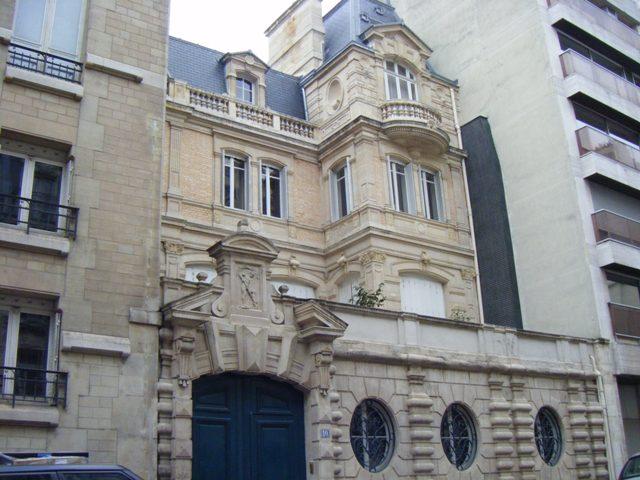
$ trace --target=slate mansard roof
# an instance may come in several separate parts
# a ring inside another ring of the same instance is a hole
[[[196,88],[218,94],[227,93],[224,64],[221,60],[224,53],[174,37],[169,37],[168,68],[169,76],[174,79],[183,81]],[[265,76],[266,88],[266,104],[268,108],[279,113],[302,119],[305,119],[305,110],[303,93],[299,78],[268,68]]]

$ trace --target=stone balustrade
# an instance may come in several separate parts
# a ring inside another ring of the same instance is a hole
[[[402,101],[392,101],[386,103],[381,106],[381,114],[383,121],[400,120],[421,120],[435,127],[440,127],[442,123],[440,114],[434,110],[416,102]]]

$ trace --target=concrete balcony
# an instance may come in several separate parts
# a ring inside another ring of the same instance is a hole
[[[416,102],[396,100],[384,103],[381,107],[382,128],[385,134],[394,142],[407,147],[419,147],[427,152],[441,154],[447,151],[450,144],[450,137],[441,128],[442,122],[440,114],[436,111]]]
[[[640,271],[640,222],[616,214],[605,210],[600,210],[592,215],[597,247],[598,263],[600,267],[616,267]]]
[[[605,178],[634,189],[640,191],[640,149],[635,148],[604,133],[590,127],[584,127],[576,131],[576,135],[580,153],[584,179],[596,177]]]
[[[640,36],[637,31],[629,27],[611,15],[586,0],[547,0],[549,7],[549,15],[551,24],[555,24],[563,20],[567,21],[606,43],[617,50],[636,61],[640,61]]]
[[[631,306],[609,303],[609,308],[614,334],[619,335],[640,338],[640,308]]]

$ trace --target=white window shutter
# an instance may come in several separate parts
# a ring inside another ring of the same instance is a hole
[[[331,216],[331,220],[334,221],[338,220],[339,217],[338,208],[337,179],[335,173],[332,169],[329,174],[330,194]]]
[[[391,168],[391,162],[389,158],[387,158],[387,165],[388,181],[389,197],[390,205],[395,209],[399,208],[396,204],[394,197],[394,189],[393,182],[395,181]]]
[[[287,219],[289,216],[289,211],[288,188],[288,167],[286,166],[281,169],[280,189],[281,205],[281,214],[282,218]]]
[[[408,213],[415,215],[416,213],[416,199],[414,181],[413,169],[413,165],[407,164],[405,168],[405,175],[407,186],[407,203]]]
[[[258,209],[260,214],[269,214],[263,210],[263,202],[262,200],[263,196],[262,192],[263,188],[263,181],[262,162],[260,159],[258,162]]]
[[[347,159],[345,163],[345,174],[346,178],[345,179],[347,203],[347,213],[351,213],[353,209],[353,190],[352,185],[351,164],[350,159]]]

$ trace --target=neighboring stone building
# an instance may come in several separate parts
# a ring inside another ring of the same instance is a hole
[[[460,79],[460,114],[465,149],[468,153],[470,191],[478,242],[478,253],[486,322],[556,334],[606,339],[612,345],[597,361],[604,378],[612,460],[617,474],[628,456],[640,450],[640,223],[640,6],[636,0],[559,0],[497,1],[396,0],[392,3],[405,15],[408,25],[436,49],[430,61],[440,72]]]
[[[159,196],[165,91],[168,0],[53,1],[0,0],[0,451],[88,451],[92,461],[125,464],[145,477],[156,470],[155,403],[158,368],[157,318],[161,298],[158,282],[159,252]]]
[[[609,478],[598,374],[591,361],[602,356],[608,346],[599,340],[494,326],[479,310],[473,229],[469,214],[465,164],[457,118],[458,85],[434,72],[427,62],[433,51],[405,25],[390,5],[374,0],[343,0],[322,18],[320,0],[297,0],[268,29],[273,69],[250,52],[224,53],[170,38],[162,194],[162,285],[161,372],[158,387],[158,478],[204,478],[213,471],[221,478],[309,478]],[[382,283],[386,298],[382,309],[354,306],[350,301],[359,285],[372,292]]]

